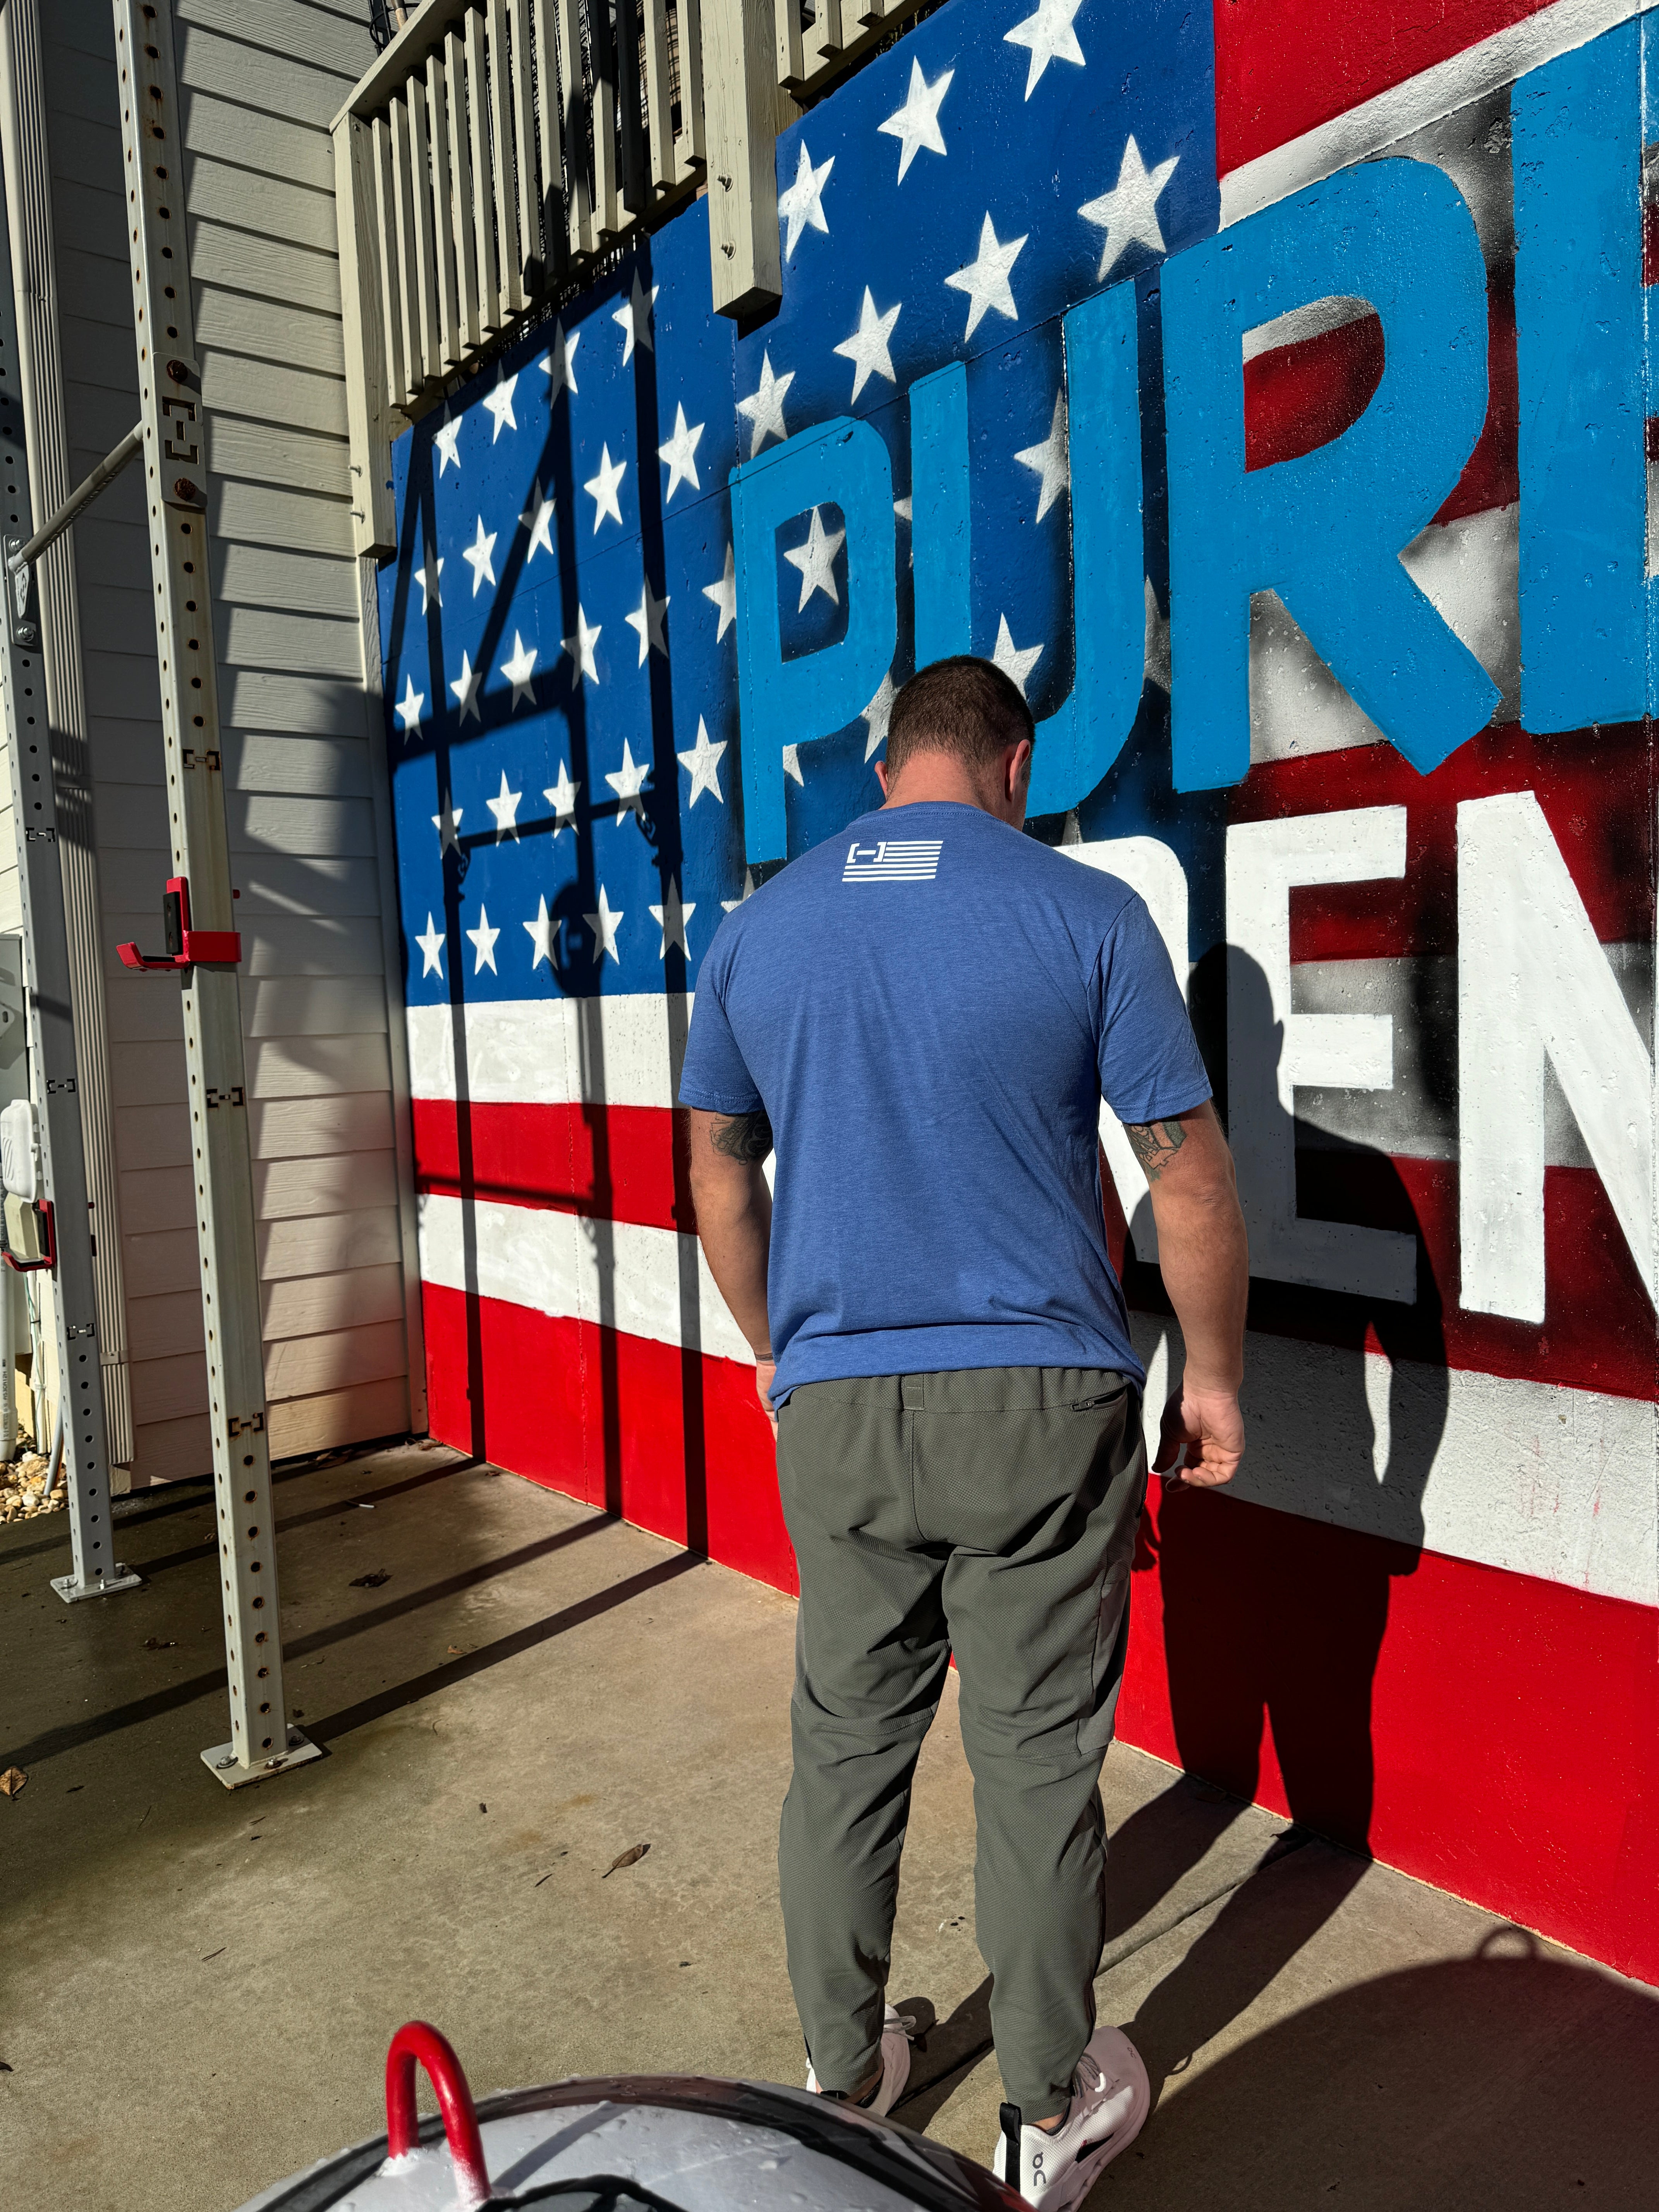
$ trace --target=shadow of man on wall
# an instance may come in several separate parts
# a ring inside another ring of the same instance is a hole
[[[1294,1827],[1347,1847],[1346,1877],[1293,1886],[1297,1898],[1276,1897],[1266,1944],[1258,1895],[1297,1838],[1282,1838],[1143,2004],[1132,2033],[1158,2080],[1235,2019],[1335,1909],[1364,1870],[1375,1796],[1372,1689],[1395,1581],[1415,1572],[1423,1542],[1423,1498],[1445,1425],[1448,1390],[1440,1302],[1408,1190],[1386,1152],[1330,1136],[1285,1114],[1276,1096],[1284,1032],[1261,967],[1231,946],[1225,969],[1231,1065],[1256,1062],[1249,1112],[1279,1115],[1284,1125],[1265,1133],[1293,1147],[1298,1214],[1348,1220],[1417,1239],[1416,1301],[1254,1281],[1244,1392],[1248,1451],[1232,1492],[1153,1488],[1138,1565],[1159,1569],[1164,1650],[1173,1729],[1186,1779],[1132,1817],[1115,1838],[1108,1881],[1109,1946],[1152,1913],[1262,1790],[1273,1801],[1273,1759]],[[1167,1308],[1151,1270],[1130,1269],[1133,1303]],[[1194,980],[1194,1018],[1201,1032],[1216,980],[1200,967]],[[1211,1819],[1192,1818],[1194,1778],[1215,1801]],[[1178,1375],[1182,1348],[1171,1322],[1170,1374]]]

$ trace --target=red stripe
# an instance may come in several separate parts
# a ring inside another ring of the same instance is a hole
[[[1362,415],[1380,381],[1385,356],[1381,320],[1372,313],[1312,338],[1259,354],[1243,365],[1243,398],[1247,470],[1257,470],[1304,454],[1338,436]],[[1512,270],[1494,273],[1489,296],[1489,407],[1481,434],[1452,493],[1434,519],[1440,524],[1510,504],[1518,497],[1516,349]]]
[[[1659,1397],[1651,1309],[1599,1176],[1588,1169],[1550,1168],[1546,1176],[1547,1319],[1541,1327],[1460,1310],[1456,1166],[1352,1149],[1298,1152],[1298,1204],[1307,1215],[1412,1232],[1421,1237],[1421,1295],[1417,1307],[1399,1308],[1259,1280],[1252,1286],[1251,1325],[1274,1334],[1361,1348],[1370,1333],[1392,1357],[1646,1400]],[[444,1102],[416,1101],[417,1178],[422,1189],[611,1218],[659,1229],[696,1229],[688,1200],[676,1198],[675,1115],[667,1109],[501,1105],[470,1108],[474,1187],[458,1171],[455,1109]],[[1158,1272],[1131,1261],[1125,1295],[1138,1311],[1165,1311]],[[1121,1267],[1127,1228],[1109,1176],[1102,1176],[1109,1248]],[[583,1146],[590,1172],[574,1191],[567,1170],[572,1140]],[[592,1170],[594,1161],[610,1166],[607,1181]]]
[[[416,1187],[422,1190],[695,1232],[696,1223],[676,1128],[684,1116],[667,1108],[526,1103],[473,1104],[462,1115],[452,1101],[417,1099],[411,1103]]]
[[[1213,0],[1218,172],[1223,175],[1538,11],[1547,0]]]
[[[1259,470],[1302,455],[1337,437],[1363,414],[1380,381],[1385,360],[1381,319],[1373,313],[1304,341],[1265,351],[1244,362],[1243,401],[1247,471]]]
[[[1306,1215],[1416,1233],[1419,1238],[1419,1301],[1408,1307],[1254,1279],[1249,1324],[1266,1333],[1361,1351],[1370,1346],[1399,1359],[1646,1401],[1659,1398],[1653,1311],[1600,1178],[1588,1169],[1549,1168],[1545,1176],[1547,1316],[1541,1327],[1459,1308],[1458,1182],[1455,1164],[1350,1150],[1297,1152],[1297,1206]],[[1123,1286],[1131,1308],[1152,1314],[1170,1311],[1157,1269],[1131,1261]]]
[[[1402,1869],[1652,1982],[1659,1980],[1659,1612],[1218,1498],[1188,1492],[1151,1502],[1137,1558],[1133,1626],[1119,1726],[1125,1739]]]
[[[1118,1727],[1124,1739],[1632,1973],[1659,1981],[1659,1613],[1200,1493],[1152,1505],[1137,1563],[1133,1626]],[[434,1435],[626,1517],[785,1590],[797,1588],[765,1424],[745,1368],[428,1285],[424,1293]]]
[[[1231,821],[1291,818],[1322,811],[1402,804],[1409,809],[1407,871],[1403,879],[1298,889],[1291,896],[1292,961],[1455,952],[1456,949],[1456,806],[1462,801],[1521,789],[1534,792],[1563,854],[1598,939],[1607,944],[1644,939],[1654,929],[1653,844],[1648,744],[1639,723],[1538,738],[1512,725],[1486,730],[1472,738],[1430,776],[1420,776],[1391,745],[1375,745],[1258,764],[1227,794]]]
[[[751,1369],[601,1327],[428,1284],[422,1286],[428,1355],[429,1419],[433,1435],[793,1593],[798,1585],[777,1494],[770,1432],[755,1396]]]

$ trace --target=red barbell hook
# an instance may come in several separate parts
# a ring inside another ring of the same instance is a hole
[[[460,2204],[470,2207],[483,2204],[492,2193],[474,2103],[461,2063],[447,2039],[431,2025],[416,2020],[399,2027],[388,2049],[386,2069],[388,2155],[399,2158],[417,2148],[417,2131],[415,2075],[417,2063],[425,2069],[435,2092],[459,2185]]]

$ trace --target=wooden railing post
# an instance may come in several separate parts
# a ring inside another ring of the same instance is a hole
[[[775,137],[778,107],[778,73],[773,0],[702,0],[702,20],[713,301],[716,311],[744,321],[775,309],[781,299],[781,266],[776,196]]]
[[[387,368],[383,340],[382,288],[373,136],[370,125],[348,114],[337,121],[333,131],[343,337],[347,363],[348,423],[355,496],[352,512],[354,549],[359,556],[386,558],[397,551],[387,407]]]
[[[392,536],[386,483],[389,436],[438,404],[486,346],[632,230],[665,222],[702,182],[709,197],[713,306],[750,328],[781,302],[775,161],[777,133],[923,4],[925,0],[816,0],[805,27],[798,0],[421,0],[334,119],[349,351],[354,467],[362,479],[359,550],[390,553]]]

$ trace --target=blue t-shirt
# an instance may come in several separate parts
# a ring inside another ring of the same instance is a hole
[[[1166,950],[1141,899],[1120,880],[1060,854],[975,806],[931,801],[872,813],[794,861],[726,917],[702,966],[679,1091],[682,1105],[735,1115],[765,1106],[777,1153],[768,1296],[777,1400],[809,1381],[1011,1365],[1112,1368],[1144,1382],[1105,1240],[1099,1177],[1098,1115],[1102,1092],[1126,1125],[1174,1117],[1212,1095]]]

